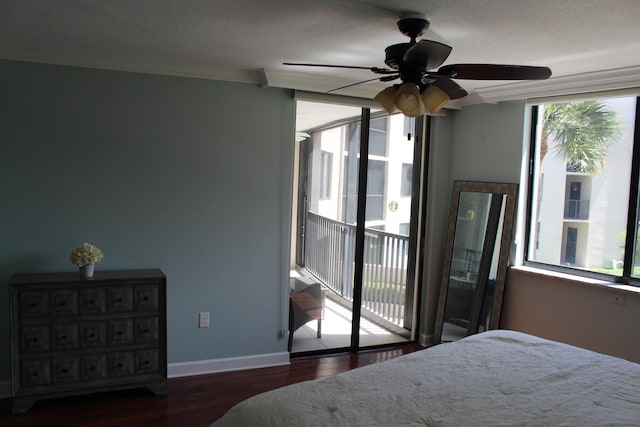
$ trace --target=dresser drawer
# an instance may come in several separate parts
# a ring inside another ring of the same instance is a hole
[[[158,349],[149,349],[147,350],[142,350],[136,351],[135,358],[135,370],[136,374],[144,374],[155,373],[160,371],[160,357]]]
[[[119,320],[111,320],[107,322],[107,341],[109,346],[131,344],[134,342],[133,335],[133,329],[134,321],[131,319],[121,319]]]
[[[57,357],[52,360],[52,382],[55,384],[73,382],[79,381],[80,377],[80,358],[75,356],[68,357]]]
[[[79,328],[77,323],[54,323],[51,328],[51,346],[53,350],[66,350],[79,348]]]
[[[106,321],[88,321],[80,323],[80,347],[84,348],[101,347],[107,345],[107,325]]]
[[[25,353],[44,352],[50,349],[50,325],[30,325],[20,327],[20,348]]]
[[[42,317],[49,314],[49,295],[48,291],[40,290],[38,291],[20,291],[19,294],[18,309],[20,316],[24,318],[33,317]]]
[[[159,321],[158,317],[154,317],[150,318],[135,319],[134,334],[136,343],[144,343],[157,342],[159,339],[160,330],[159,329]]]
[[[51,384],[51,361],[47,358],[40,359],[24,360],[21,365],[20,382],[23,387],[33,387]]]
[[[81,314],[99,314],[105,312],[106,301],[105,290],[104,288],[92,288],[88,289],[80,289],[80,296],[79,309]]]
[[[121,286],[119,287],[111,287],[106,289],[106,304],[107,312],[125,312],[133,310],[133,289],[129,286]]]
[[[134,292],[134,307],[136,311],[156,311],[159,309],[158,286],[156,285],[141,285],[135,287]]]
[[[65,316],[78,314],[78,295],[77,290],[73,289],[68,290],[64,289],[62,290],[52,290],[50,293],[50,300],[51,304],[50,311],[53,316]]]
[[[107,355],[103,353],[99,354],[83,355],[80,360],[80,378],[85,381],[103,379],[108,377],[107,366]]]
[[[123,351],[121,352],[115,352],[109,353],[108,358],[108,373],[109,377],[113,377],[130,376],[134,374],[134,351]]]

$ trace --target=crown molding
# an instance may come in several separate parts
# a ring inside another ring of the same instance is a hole
[[[154,61],[146,61],[137,59],[116,57],[103,55],[89,55],[77,53],[66,53],[19,49],[0,47],[0,58],[10,60],[51,64],[108,70],[122,71],[162,75],[186,77],[244,83],[259,83],[258,70],[248,70],[228,69],[212,66],[205,66],[189,64],[183,64]]]
[[[258,84],[263,87],[275,87],[300,90],[311,92],[326,93],[336,88],[354,82],[330,76],[283,70],[272,70],[266,69],[250,70],[227,69],[218,67],[144,60],[101,55],[88,55],[75,52],[57,53],[35,50],[29,50],[7,47],[0,47],[0,58],[4,59],[100,69],[217,80],[242,83]],[[452,109],[460,109],[470,105],[525,99],[540,98],[619,90],[640,90],[640,65],[623,68],[555,77],[545,80],[526,81],[473,89],[468,97],[450,101],[445,108]],[[335,94],[371,99],[387,84],[371,82],[345,89]]]
[[[545,80],[529,81],[476,89],[476,99],[470,97],[469,102],[464,102],[464,106],[482,102],[489,103],[521,99],[542,98],[546,97],[629,89],[640,88],[640,66],[623,68],[556,77]]]

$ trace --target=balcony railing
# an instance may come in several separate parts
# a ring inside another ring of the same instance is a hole
[[[406,292],[406,277],[409,237],[368,229],[365,233],[362,308],[399,326],[403,327]],[[353,300],[353,291],[356,226],[323,217],[309,211],[306,226],[306,246],[305,268],[331,289],[348,300]]]
[[[566,219],[589,220],[589,200],[585,200],[567,199],[565,201],[564,218]]]

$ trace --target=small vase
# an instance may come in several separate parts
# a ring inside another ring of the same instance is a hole
[[[95,264],[87,264],[89,265],[82,266],[79,268],[81,276],[84,278],[89,278],[93,277],[94,273]]]

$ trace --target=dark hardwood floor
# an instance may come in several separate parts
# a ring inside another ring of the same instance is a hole
[[[193,427],[206,426],[223,415],[235,404],[253,395],[290,384],[325,377],[399,356],[423,348],[415,343],[399,347],[366,351],[360,353],[293,359],[291,365],[169,379],[169,393],[165,396],[155,396],[144,390],[134,390],[39,401],[26,414],[10,415],[11,399],[0,399],[0,426],[7,427],[45,426],[58,427],[90,426],[95,427],[182,426]]]

